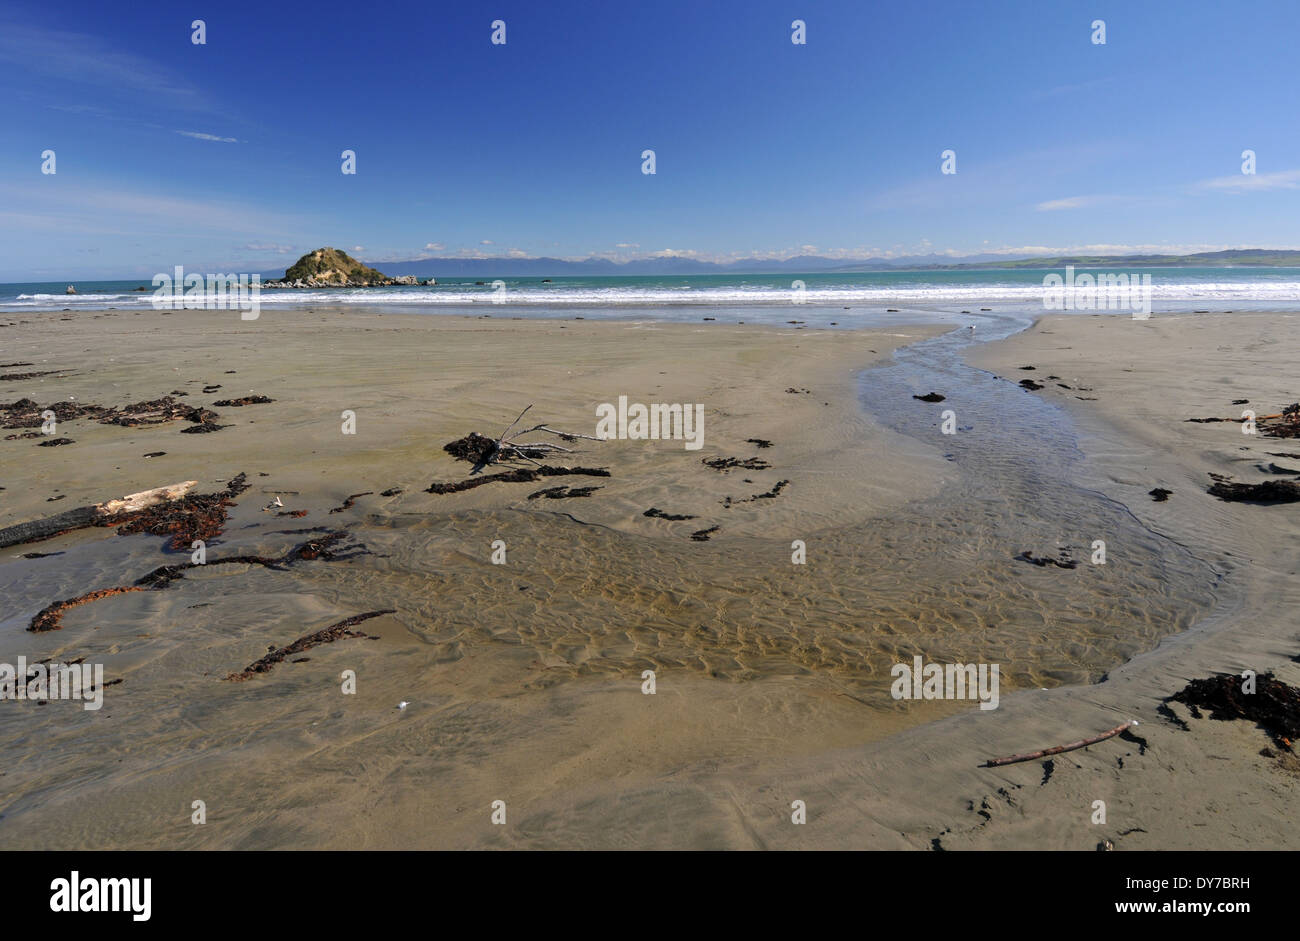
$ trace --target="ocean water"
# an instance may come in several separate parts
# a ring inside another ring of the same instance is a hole
[[[783,323],[796,318],[814,324],[858,325],[867,317],[874,323],[892,307],[904,312],[951,316],[985,307],[1018,314],[1044,313],[1044,277],[1052,272],[1064,276],[1064,269],[1014,270],[1009,269],[760,275],[719,274],[645,277],[451,278],[432,286],[316,290],[265,289],[258,299],[263,308],[347,304],[405,312],[546,317],[580,311],[591,319],[638,317],[667,320],[697,320],[706,315],[747,316],[751,322]],[[1074,275],[1112,273],[1151,277],[1151,302],[1154,312],[1185,312],[1200,309],[1288,310],[1300,302],[1300,268],[1157,268],[1077,268]],[[66,282],[0,284],[0,311],[13,313],[68,309],[145,308],[154,302],[149,279],[76,283],[78,295],[65,295]]]

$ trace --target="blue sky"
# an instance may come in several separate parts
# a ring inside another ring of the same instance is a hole
[[[309,16],[265,2],[116,3],[6,1],[0,20],[0,281],[147,275],[173,267],[261,270],[283,267],[314,246],[336,245],[374,263],[445,254],[631,258],[673,252],[711,260],[813,253],[846,258],[947,252],[1188,251],[1236,247],[1300,248],[1300,129],[1296,61],[1300,8],[1293,0],[1146,2],[1091,0],[956,2],[669,2],[311,3]],[[641,174],[641,151],[656,150],[657,174]],[[794,19],[807,22],[807,45],[790,43]],[[339,172],[344,148],[357,153],[357,174]],[[1257,152],[1257,175],[1240,173],[1245,148]],[[957,174],[939,173],[944,149],[957,153]],[[190,42],[195,17],[206,21],[206,46]],[[506,45],[489,42],[494,19],[506,21]],[[41,174],[41,153],[56,152],[57,174]],[[1106,21],[1106,45],[1090,41],[1096,18]]]

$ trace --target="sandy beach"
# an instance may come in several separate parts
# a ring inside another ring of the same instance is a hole
[[[1294,314],[1050,316],[1006,340],[986,342],[933,325],[838,331],[750,325],[420,316],[323,307],[265,310],[255,322],[227,312],[94,311],[0,316],[0,399],[121,406],[167,397],[215,412],[215,433],[182,433],[185,419],[132,428],[81,417],[59,423],[57,448],[9,427],[0,443],[0,527],[180,480],[211,493],[247,474],[205,562],[161,588],[120,593],[66,609],[58,630],[27,631],[49,603],[121,586],[191,557],[164,536],[91,528],[0,551],[0,661],[85,658],[105,666],[104,708],[10,702],[1,716],[0,832],[17,848],[680,848],[1043,849],[1294,848],[1300,836],[1288,826],[1300,765],[1250,722],[1216,722],[1164,701],[1193,679],[1248,669],[1300,684],[1297,506],[1229,503],[1207,494],[1211,472],[1249,483],[1275,476],[1256,465],[1300,466],[1300,444],[1185,419],[1275,412],[1292,400]],[[525,423],[594,435],[597,405],[628,401],[703,405],[702,447],[675,440],[551,440],[576,450],[545,462],[609,471],[428,492],[472,477],[442,446],[473,431],[495,437],[529,404]],[[893,699],[890,668],[917,655],[933,661],[1001,664],[1000,704]],[[982,371],[979,385],[925,388],[891,354],[924,340]],[[981,769],[984,759],[1070,741],[1138,718],[1127,736],[1043,761]],[[275,649],[361,614],[388,611],[241,682],[226,679]],[[329,551],[278,566],[214,561],[243,555],[281,559],[306,540],[328,540]],[[1037,566],[1016,558],[1027,550],[1072,564]],[[1107,541],[1106,566],[1088,562],[1094,539]],[[1021,404],[1043,427],[1013,427]],[[807,824],[791,825],[794,800],[806,802]],[[204,801],[207,823],[191,823],[193,801]],[[492,824],[494,801],[504,801],[507,825]],[[959,430],[939,430],[949,407]],[[221,406],[251,395],[271,402]]]

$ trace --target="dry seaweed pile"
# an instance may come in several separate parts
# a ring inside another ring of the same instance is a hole
[[[70,401],[56,402],[44,408],[31,399],[23,398],[10,403],[0,403],[0,427],[11,429],[20,428],[39,428],[45,420],[42,416],[43,411],[52,411],[56,420],[62,422],[89,415],[98,417],[108,410],[98,406],[89,406]]]
[[[529,500],[540,498],[557,499],[588,497],[595,491],[603,488],[598,486],[575,487],[571,488],[566,485],[562,485],[537,491],[528,495]]]
[[[713,459],[702,459],[701,463],[716,470],[725,471],[735,468],[754,470],[764,470],[772,467],[769,463],[756,457],[741,459],[733,457],[721,457]]]
[[[1014,558],[1040,567],[1053,566],[1065,569],[1074,569],[1078,567],[1078,562],[1069,557],[1069,547],[1058,550],[1058,557],[1054,558],[1042,556],[1035,556],[1031,551],[1025,550]]]
[[[1278,416],[1266,416],[1258,420],[1257,427],[1261,434],[1269,437],[1290,438],[1300,437],[1300,403],[1294,403],[1285,407]]]
[[[220,535],[228,518],[228,508],[234,505],[233,499],[248,489],[246,474],[241,473],[227,483],[224,489],[215,493],[192,495],[141,510],[104,518],[93,525],[116,526],[119,535],[142,533],[173,536],[169,546],[174,550],[188,549],[194,540],[206,541]]]
[[[696,519],[696,515],[684,514],[672,514],[662,511],[655,507],[652,507],[642,514],[645,517],[658,518],[670,521],[679,521]]]
[[[59,370],[49,370],[26,373],[14,373],[0,374],[0,381],[25,381],[52,375],[58,375],[64,379],[69,371],[61,369]],[[34,365],[31,363],[18,363],[10,365]]]
[[[0,403],[0,427],[12,429],[41,427],[45,420],[43,413],[50,412],[59,423],[85,417],[102,423],[131,427],[160,424],[181,419],[197,422],[206,422],[216,418],[216,414],[208,410],[186,404],[169,395],[158,399],[129,404],[121,407],[110,407],[66,401],[56,402],[43,407],[33,400],[25,398],[9,403]]]
[[[239,398],[218,400],[212,403],[217,407],[240,407],[255,404],[268,404],[273,402],[274,400],[264,395],[252,395]]]
[[[1257,484],[1232,482],[1219,479],[1207,490],[1210,494],[1231,502],[1246,502],[1264,504],[1274,504],[1296,502],[1300,501],[1300,484],[1293,480],[1268,480]]]
[[[1233,482],[1226,476],[1210,473],[1214,481],[1207,492],[1226,501],[1255,503],[1265,505],[1271,505],[1300,502],[1300,480],[1267,480],[1260,483],[1245,483]],[[1256,429],[1261,436],[1280,438],[1300,438],[1300,403],[1294,403],[1284,407],[1280,413],[1262,416],[1256,420]],[[1270,463],[1267,467],[1268,472],[1278,474],[1292,474],[1296,472],[1288,468]],[[1187,419],[1199,422],[1222,421],[1226,419]],[[1277,456],[1290,456],[1282,453],[1269,452]]]
[[[190,434],[198,434],[214,432],[230,426],[216,423],[210,420],[200,420],[200,423],[188,427],[181,430],[181,433]]]
[[[1270,735],[1278,745],[1289,751],[1293,750],[1293,744],[1300,735],[1300,690],[1277,680],[1271,672],[1256,676],[1255,692],[1244,692],[1242,677],[1230,674],[1192,681],[1182,690],[1169,697],[1167,701],[1176,701],[1188,706],[1194,717],[1201,718],[1201,709],[1209,710],[1211,719],[1224,721],[1238,719],[1254,721]]]
[[[467,461],[476,465],[485,465],[498,455],[498,441],[471,431],[469,435],[445,444],[443,450],[457,459]],[[541,448],[524,448],[514,450],[520,456],[528,458],[540,458],[546,453]]]

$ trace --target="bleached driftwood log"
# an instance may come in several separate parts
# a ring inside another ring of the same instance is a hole
[[[190,480],[131,494],[96,504],[72,509],[51,517],[22,523],[0,530],[0,548],[49,538],[63,532],[93,525],[103,519],[139,510],[181,498],[197,486],[198,481]]]

